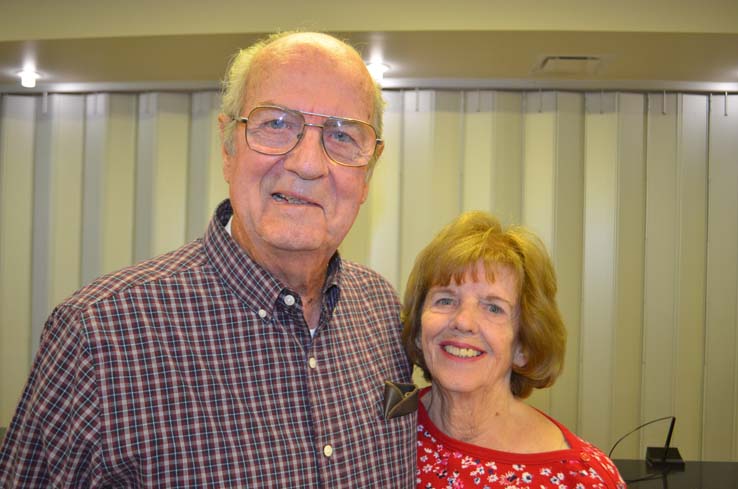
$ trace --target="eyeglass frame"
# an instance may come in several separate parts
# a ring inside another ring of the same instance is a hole
[[[378,136],[378,132],[374,126],[368,122],[356,119],[294,109],[272,104],[254,106],[249,112],[248,116],[233,117],[233,121],[244,123],[245,127],[244,134],[245,141],[249,148],[258,153],[270,156],[281,156],[287,154],[296,148],[303,139],[305,134],[304,129],[300,134],[295,143],[291,148],[284,152],[268,153],[254,149],[248,141],[248,119],[255,110],[262,109],[275,109],[287,112],[300,114],[303,121],[303,127],[313,127],[320,128],[321,132],[321,145],[325,153],[332,162],[341,166],[355,168],[360,168],[368,166],[376,159],[377,149],[384,145],[384,140]],[[327,120],[333,119],[333,120],[353,122],[367,126],[372,129],[375,136],[375,144],[372,155],[366,163],[359,165],[345,163],[335,160],[330,154],[326,148],[323,136],[323,131],[325,123],[321,124],[311,123],[305,120],[305,115],[323,117]]]

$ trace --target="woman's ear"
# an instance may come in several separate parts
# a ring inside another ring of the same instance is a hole
[[[514,348],[513,365],[520,368],[524,367],[527,363],[527,356],[520,345],[516,344]]]

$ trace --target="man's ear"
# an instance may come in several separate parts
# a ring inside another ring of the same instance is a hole
[[[221,112],[218,117],[218,123],[221,142],[221,155],[223,164],[222,169],[224,178],[227,183],[230,183],[230,175],[231,177],[234,161],[233,156],[229,153],[225,143],[224,133],[226,125],[232,122],[230,118]]]
[[[369,182],[367,178],[366,177],[363,181],[363,187],[362,196],[360,202],[362,204],[365,202],[368,196],[369,186]]]
[[[385,147],[384,141],[381,142],[381,143],[376,146],[375,153],[374,157],[375,161],[379,159]]]

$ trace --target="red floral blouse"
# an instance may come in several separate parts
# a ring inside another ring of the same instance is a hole
[[[601,451],[593,445],[579,438],[555,420],[547,416],[562,432],[569,445],[569,449],[533,454],[518,454],[493,450],[469,444],[449,437],[441,432],[431,421],[422,403],[419,402],[417,444],[417,488],[436,489],[478,488],[483,489],[515,488],[544,489],[583,489],[587,488],[608,489],[622,489],[626,486],[613,462]],[[427,389],[421,395],[427,394]]]

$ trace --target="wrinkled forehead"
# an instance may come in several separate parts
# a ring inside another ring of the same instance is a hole
[[[297,92],[301,89],[300,85],[341,86],[347,87],[349,93],[337,94],[337,97],[348,96],[355,102],[362,103],[365,108],[361,118],[355,115],[336,113],[331,115],[372,120],[373,116],[374,85],[370,75],[358,53],[351,47],[332,37],[314,33],[298,33],[277,40],[266,47],[255,56],[245,84],[246,100],[251,99],[249,94],[262,93],[264,89],[277,87],[284,92]],[[309,111],[311,107],[289,107]],[[293,83],[284,83],[285,77],[292,79]]]

